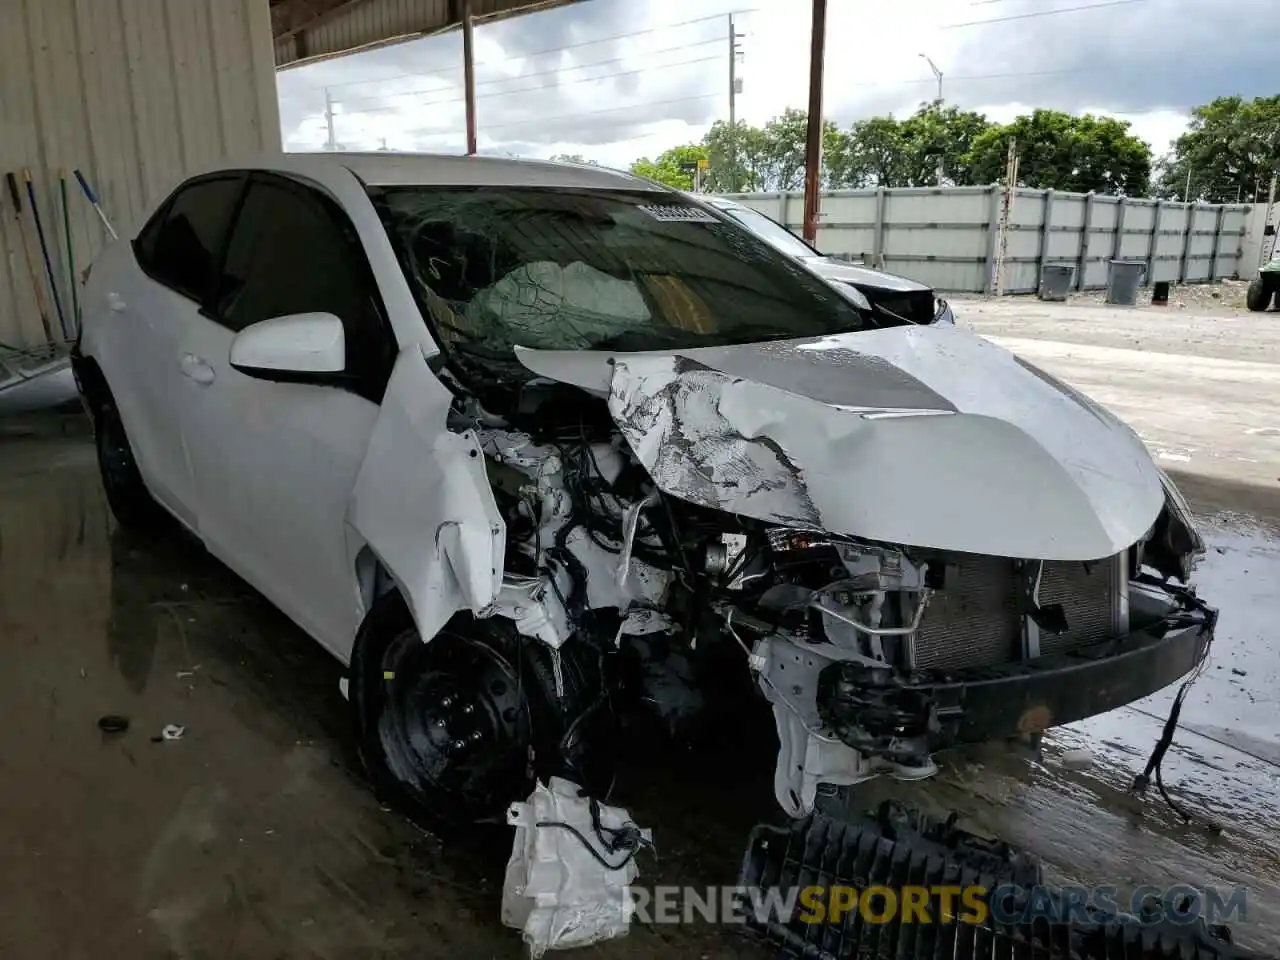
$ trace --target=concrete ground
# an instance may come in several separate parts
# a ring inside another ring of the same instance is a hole
[[[197,550],[178,542],[140,542],[113,527],[99,487],[91,444],[79,418],[46,418],[0,431],[0,633],[11,655],[0,685],[9,725],[0,731],[0,956],[26,958],[520,957],[519,937],[499,924],[498,907],[508,833],[430,837],[378,803],[364,785],[352,753],[336,664],[241,581]],[[934,810],[959,809],[969,822],[1041,855],[1054,878],[1088,883],[1248,885],[1249,917],[1233,929],[1243,943],[1280,950],[1280,658],[1273,632],[1280,609],[1280,340],[1280,316],[1197,316],[1020,301],[956,303],[962,321],[1080,387],[1136,424],[1164,465],[1174,470],[1203,522],[1210,549],[1199,576],[1202,594],[1224,610],[1211,663],[1186,700],[1182,727],[1164,769],[1165,784],[1197,820],[1188,826],[1155,793],[1139,798],[1126,791],[1159,734],[1173,691],[1051,735],[1040,764],[992,750],[940,757],[941,776],[924,784],[879,783],[866,788],[868,806],[884,795],[903,796]],[[750,825],[775,816],[771,789],[773,741],[747,730],[711,754],[627,758],[615,797],[656,834],[660,859],[641,859],[641,883],[732,884]],[[634,928],[627,938],[581,952],[584,958],[765,956],[733,931],[695,924]],[[1069,771],[1059,762],[1065,749],[1084,745],[1096,758],[1087,770]],[[103,735],[96,721],[109,712],[131,717],[127,733]],[[162,726],[185,725],[181,740],[154,742]]]

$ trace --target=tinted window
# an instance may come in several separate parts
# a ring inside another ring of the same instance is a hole
[[[509,359],[514,345],[551,349],[656,350],[818,336],[866,328],[873,323],[836,291],[740,225],[680,202],[677,196],[658,193],[501,187],[487,189],[396,187],[377,192],[377,206],[399,252],[406,275],[437,336],[451,351],[490,360]]]
[[[789,256],[804,258],[816,256],[816,252],[782,225],[752,209],[744,208],[732,208],[724,211],[761,238]]]
[[[264,319],[300,313],[323,312],[338,316],[344,323],[349,373],[385,379],[390,357],[390,341],[379,312],[368,264],[353,232],[337,210],[306,187],[276,180],[253,180],[237,219],[218,286],[215,308],[219,322],[236,331]]]
[[[243,185],[240,176],[198,181],[182,188],[175,194],[163,216],[152,222],[139,238],[138,253],[142,265],[155,279],[195,299],[203,301],[213,276],[214,268]]]

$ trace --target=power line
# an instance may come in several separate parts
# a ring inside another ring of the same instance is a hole
[[[714,15],[700,17],[640,30],[582,41],[537,51],[528,52],[492,61],[476,61],[475,66],[492,66],[516,60],[521,60],[612,41],[626,39],[699,23],[722,20],[726,14],[722,12]],[[374,83],[381,83],[399,79],[407,79],[427,76],[419,72],[365,80],[348,81],[324,85],[332,90],[340,87]],[[452,64],[455,68],[460,64]]]
[[[996,79],[1009,79],[1081,73],[1085,71],[1075,70],[1051,70],[1049,71],[1029,71],[979,75],[957,76],[947,76],[947,83],[965,81],[980,81]],[[901,86],[927,84],[931,85],[935,82],[933,78],[923,79],[900,80],[887,82],[877,81],[865,82],[843,85],[847,87],[870,87]]]
[[[570,120],[619,112],[635,110],[639,108],[663,106],[722,97],[722,92],[711,93],[660,101],[632,104],[600,110],[507,122],[496,124],[485,124],[483,128],[486,131],[530,124],[545,124],[563,120]],[[445,128],[417,128],[406,132],[412,134],[436,134],[457,132],[451,127]],[[674,118],[659,117],[653,119],[657,120]]]
[[[1146,0],[1105,0],[1105,2],[1100,2],[1074,7],[1045,10],[975,21],[943,25],[938,29],[953,29],[1051,16],[1137,3],[1146,2]]]
[[[557,68],[480,81],[476,82],[477,87],[512,82],[539,76],[554,75],[569,71],[625,62],[635,58],[629,57],[614,58],[566,67]],[[343,104],[371,101],[378,101],[399,97],[440,92],[441,88],[435,88],[401,91],[387,94],[364,96],[334,101]],[[688,49],[696,47],[722,43],[724,39],[717,37],[711,39],[654,50],[647,50],[643,52],[645,56],[649,56]],[[610,75],[605,74],[598,78],[587,79],[603,79]],[[663,67],[679,64],[662,64]]]
[[[606,80],[635,75],[651,73],[652,68],[648,67],[634,70],[612,73],[566,81],[492,92],[476,97],[477,100],[502,97],[589,82]],[[382,112],[460,102],[464,100],[464,96],[443,99],[419,101],[402,106],[394,105],[364,108],[353,111],[349,114],[345,111],[341,115],[349,115]],[[664,69],[722,60],[718,55],[677,62],[663,65]],[[383,98],[369,98],[372,99],[389,99],[409,94],[396,94]]]

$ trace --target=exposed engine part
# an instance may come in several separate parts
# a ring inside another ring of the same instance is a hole
[[[756,686],[770,706],[779,743],[775,774],[775,798],[792,817],[811,813],[821,784],[849,785],[883,774],[914,780],[937,772],[930,751],[965,739],[984,720],[1014,729],[1001,735],[1022,735],[1052,724],[1052,709],[1012,718],[987,707],[971,717],[963,680],[950,682],[953,670],[1012,667],[1048,656],[1060,656],[1128,633],[1129,597],[1141,545],[1110,558],[1071,563],[928,551],[852,538],[802,526],[781,526],[702,506],[660,492],[620,435],[583,422],[576,427],[530,420],[528,433],[474,410],[467,420],[487,458],[492,488],[507,527],[507,566],[498,598],[485,613],[511,619],[517,632],[556,656],[568,648],[617,652],[629,673],[632,694],[672,737],[699,727],[695,716],[706,708],[700,644],[741,649]],[[1154,630],[1178,620],[1186,605],[1154,585],[1135,600],[1142,624]],[[1179,661],[1201,655],[1193,638],[1180,644]],[[1157,541],[1177,526],[1173,507],[1165,527],[1152,532]]]
[[[941,822],[888,802],[876,813],[849,818],[818,813],[789,827],[757,826],[750,836],[739,885],[748,891],[795,890],[814,884],[863,892],[873,887],[898,891],[909,885],[923,891],[921,907],[930,922],[902,921],[903,910],[892,922],[869,922],[864,912],[854,908],[833,919],[826,912],[815,923],[802,907],[787,915],[745,910],[746,925],[776,948],[779,958],[925,958],[943,956],[959,960],[1069,957],[1092,960],[1139,956],[1152,960],[1261,960],[1261,956],[1233,944],[1228,928],[1207,925],[1190,896],[1162,903],[1147,901],[1139,914],[1081,904],[1045,885],[1037,860],[999,841],[985,839],[955,827],[955,815]],[[962,886],[976,893],[985,910],[966,917],[973,904],[944,906],[941,891]]]

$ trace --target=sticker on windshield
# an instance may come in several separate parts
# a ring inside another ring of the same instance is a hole
[[[716,217],[700,209],[679,205],[666,205],[652,204],[638,206],[639,209],[659,221],[674,222],[697,222],[714,223],[718,222]]]

